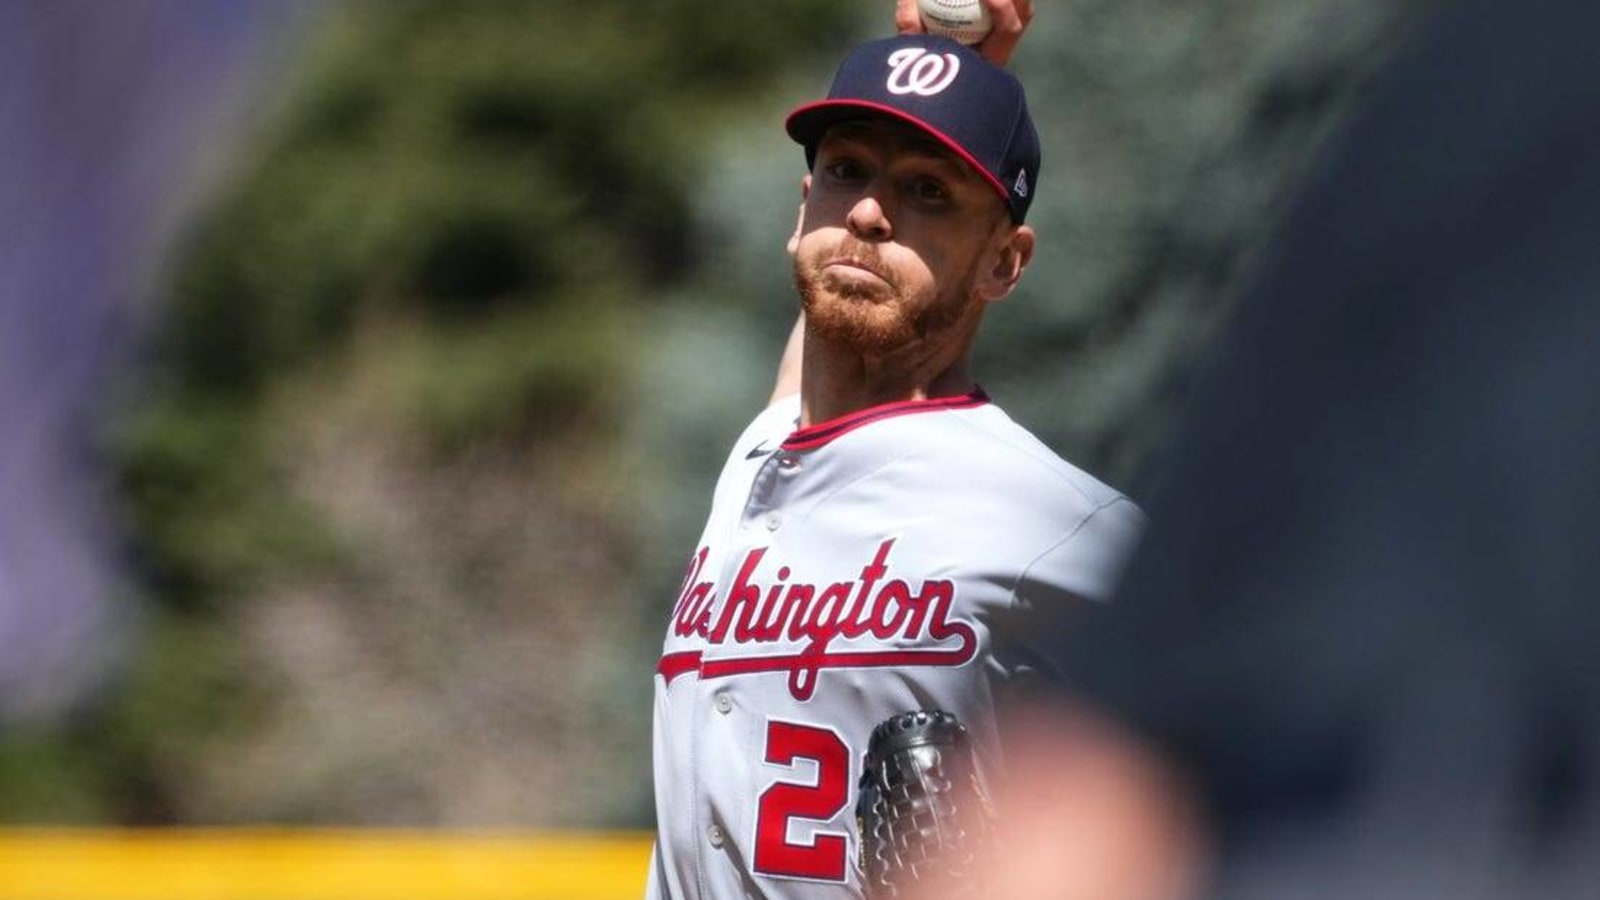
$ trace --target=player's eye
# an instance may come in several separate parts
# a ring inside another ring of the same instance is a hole
[[[823,168],[824,172],[834,179],[841,181],[850,181],[858,179],[863,176],[864,168],[855,160],[847,157],[833,159],[824,163]]]
[[[913,179],[909,186],[912,196],[920,201],[928,203],[941,203],[947,201],[950,197],[950,191],[939,179],[924,176]]]

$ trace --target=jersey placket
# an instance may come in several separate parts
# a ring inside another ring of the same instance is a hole
[[[694,685],[699,712],[696,717],[702,724],[694,733],[696,765],[694,776],[702,787],[695,792],[706,801],[697,805],[698,857],[754,852],[754,827],[746,827],[738,820],[748,817],[750,798],[742,794],[719,804],[719,791],[711,785],[731,774],[716,768],[729,762],[728,746],[750,746],[750,741],[734,741],[730,733],[765,726],[766,715],[758,698],[747,697],[738,679],[702,679]],[[764,566],[777,566],[783,558],[781,534],[796,505],[806,452],[776,450],[765,457],[755,471],[734,533],[729,535],[729,551],[723,557],[719,584],[732,585],[741,562],[753,551],[765,550]],[[734,765],[760,765],[760,759],[737,760]],[[713,865],[729,865],[731,860],[716,860]]]

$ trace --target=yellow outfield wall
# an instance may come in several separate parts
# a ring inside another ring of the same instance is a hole
[[[221,830],[26,830],[0,830],[0,900],[607,900],[642,897],[652,838],[641,833],[465,833],[434,831],[225,829]]]

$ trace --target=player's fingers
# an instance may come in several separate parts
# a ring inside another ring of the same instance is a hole
[[[1014,20],[1020,29],[1025,29],[1032,19],[1034,12],[1032,0],[982,0],[990,11],[992,19],[997,27],[1008,20]]]
[[[1034,14],[1032,0],[983,0],[990,13],[992,25],[991,33],[975,48],[984,56],[999,65],[1007,64],[1023,34],[1031,22]]]
[[[895,25],[899,34],[909,34],[922,33],[924,29],[917,6],[917,0],[897,0],[895,11]]]

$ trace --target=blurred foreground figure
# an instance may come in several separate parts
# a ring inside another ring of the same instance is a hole
[[[1054,658],[1066,660],[1073,697],[1059,718],[1028,717],[1032,751],[1013,760],[1012,791],[1028,798],[995,875],[1004,897],[1418,898],[1600,898],[1600,620],[1600,226],[1600,101],[1592,43],[1600,28],[1600,5],[1580,0],[1525,6],[1469,0],[1450,5],[1388,73],[1292,216],[1175,438],[1149,536],[1115,605],[1062,635]]]

